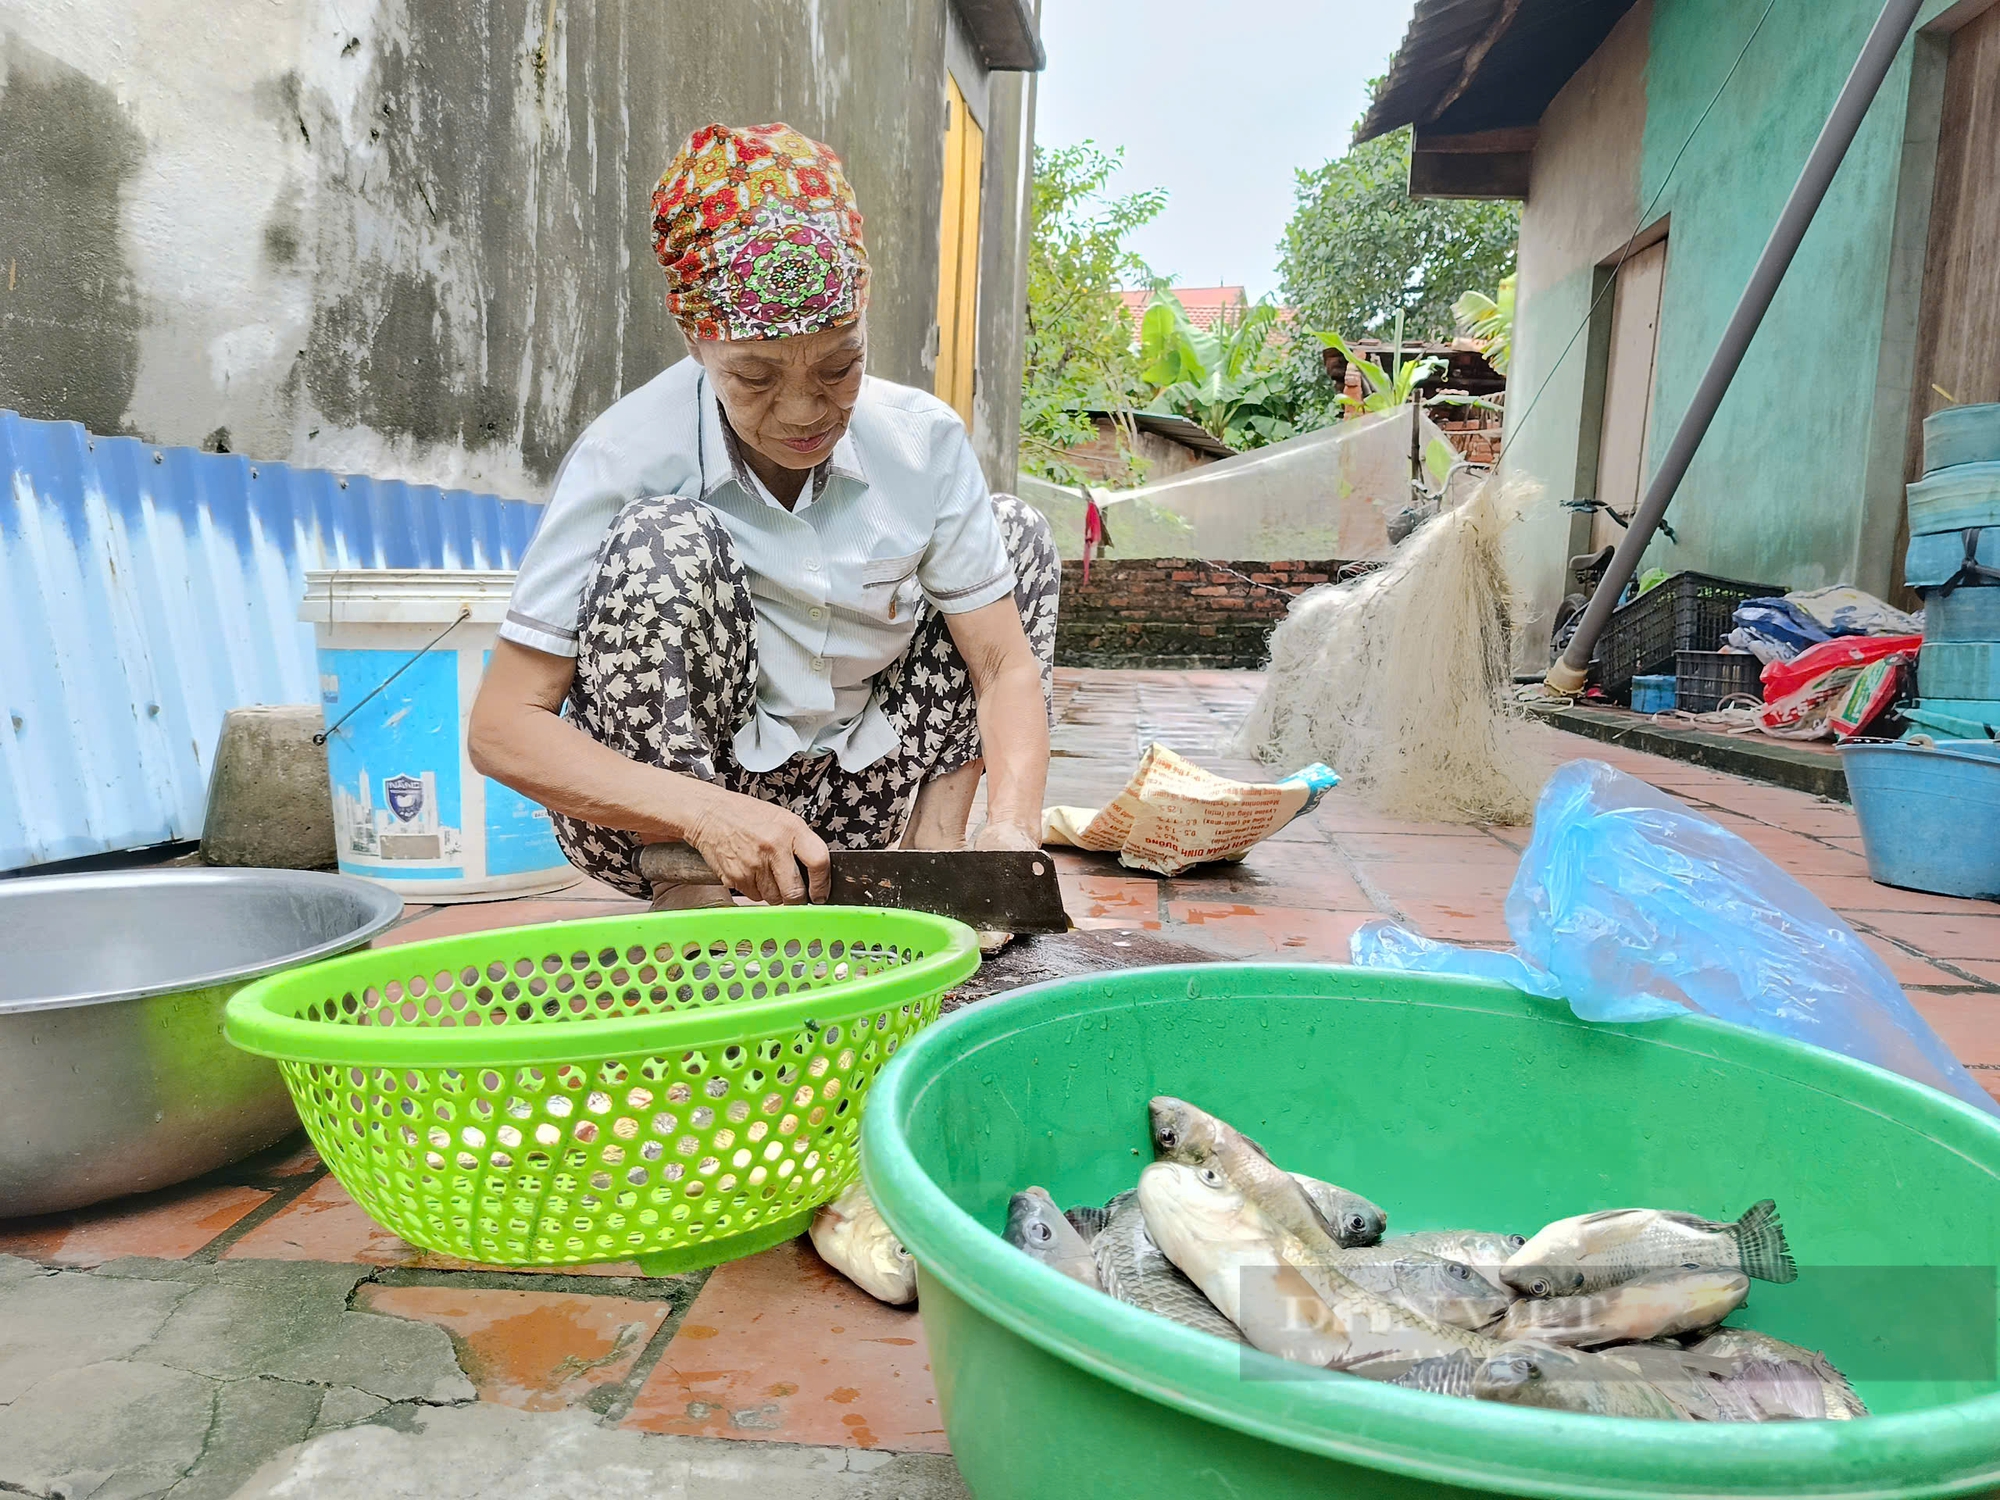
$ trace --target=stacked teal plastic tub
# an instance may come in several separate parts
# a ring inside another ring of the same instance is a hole
[[[1856,742],[1842,747],[1843,763],[1873,879],[1882,884],[1965,897],[2000,899],[2000,622],[2000,620],[2000,403],[1950,407],[1925,421],[1925,475],[1906,492],[1911,539],[1905,562],[1905,579],[1925,600],[1925,629],[1918,669],[1919,702],[1904,711],[1914,730],[1904,743]]]
[[[2000,403],[1949,407],[1925,419],[1925,476],[1908,487],[1907,502],[1911,540],[1906,559],[1905,578],[1925,599],[1925,641],[1919,661],[1920,727],[1965,737],[2000,737]]]

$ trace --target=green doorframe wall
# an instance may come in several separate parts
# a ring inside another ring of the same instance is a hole
[[[1875,0],[1781,0],[1669,181],[1666,175],[1763,8],[1746,0],[1655,0],[1637,5],[1546,112],[1522,235],[1522,304],[1509,449],[1515,467],[1546,487],[1514,549],[1528,603],[1541,628],[1562,590],[1564,562],[1581,532],[1554,503],[1592,490],[1608,295],[1525,422],[1526,405],[1579,325],[1640,211],[1659,192],[1648,223],[1670,217],[1647,472],[1676,427],[1773,222],[1879,8]],[[1914,391],[1915,347],[1948,35],[1990,0],[1933,0],[1863,126],[1668,515],[1680,541],[1655,540],[1646,564],[1810,587],[1846,581],[1885,595],[1901,575],[1894,552]]]

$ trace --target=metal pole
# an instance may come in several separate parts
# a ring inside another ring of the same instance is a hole
[[[1634,514],[1561,659],[1551,667],[1544,681],[1554,691],[1574,695],[1584,687],[1590,655],[1623,589],[1630,580],[1730,386],[1734,376],[1841,163],[1921,7],[1923,0],[1887,0],[1824,126],[1660,466]]]

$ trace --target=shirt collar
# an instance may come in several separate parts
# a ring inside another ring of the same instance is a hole
[[[713,385],[704,375],[699,378],[700,402],[700,441],[701,495],[706,501],[719,486],[733,481],[748,498],[757,499],[763,492],[741,458],[741,447],[733,432],[728,429]],[[842,477],[865,487],[867,480],[850,423],[828,458],[813,469],[807,505],[821,499],[832,476]]]

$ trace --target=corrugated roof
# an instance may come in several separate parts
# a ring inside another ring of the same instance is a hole
[[[1189,448],[1219,458],[1235,456],[1236,451],[1193,421],[1178,415],[1139,411],[1128,413],[1135,426],[1140,430],[1168,438]],[[1082,413],[1093,418],[1112,418],[1122,414],[1094,409]]]
[[[1554,96],[1601,44],[1635,0],[1419,0],[1409,28],[1391,64],[1388,79],[1360,127],[1357,139],[1368,140],[1404,125],[1416,124],[1426,134],[1453,136],[1536,124]]]
[[[231,707],[320,701],[313,630],[296,619],[307,568],[509,568],[517,566],[542,507],[468,492],[312,470],[90,434],[78,424],[34,421],[0,410],[0,771],[0,870],[20,868],[199,836],[212,755],[224,713]]]

